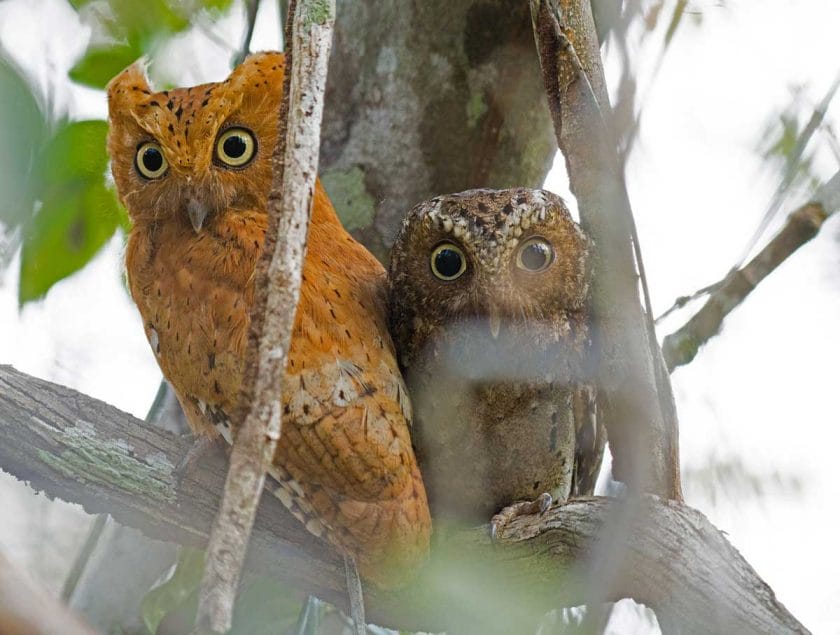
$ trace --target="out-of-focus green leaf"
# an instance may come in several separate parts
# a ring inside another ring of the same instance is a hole
[[[177,562],[170,576],[166,581],[150,590],[141,601],[141,616],[149,632],[155,634],[159,625],[166,615],[177,609],[193,597],[200,584],[204,566],[204,551],[185,547],[180,549]]]
[[[69,123],[57,131],[47,144],[39,161],[41,169],[41,182],[45,188],[60,187],[72,181],[81,180],[103,181],[108,162],[106,147],[107,123],[103,120],[87,120]]]
[[[40,209],[23,224],[23,246],[20,275],[19,300],[21,304],[41,297],[57,282],[82,268],[115,232],[119,227],[126,228],[128,223],[125,211],[117,202],[115,195],[105,184],[107,157],[105,148],[107,124],[101,120],[70,122],[63,126],[47,141],[37,159],[38,177],[34,195],[41,203]]]
[[[31,213],[34,199],[33,184],[37,160],[47,129],[45,117],[39,101],[18,69],[2,55],[0,49],[0,150],[0,221],[11,230],[23,223]]]
[[[260,635],[267,632],[280,633],[286,632],[296,624],[301,606],[301,601],[284,586],[275,580],[260,577],[256,579],[240,596],[235,609],[232,627],[228,635]]]
[[[66,187],[53,189],[25,231],[21,261],[19,288],[19,304],[42,297],[52,285],[83,267],[113,234],[120,223],[121,210],[112,191],[108,189],[103,180],[70,182]]]
[[[91,2],[91,0],[69,0],[69,1],[71,5],[74,9],[78,10]]]
[[[85,54],[69,71],[70,78],[81,84],[97,88],[104,88],[115,75],[142,56],[142,50],[138,46],[128,45],[114,45],[107,47],[90,48]]]
[[[202,0],[201,4],[203,8],[204,8],[210,11],[219,12],[223,12],[228,10],[233,4],[232,0]]]
[[[197,595],[204,567],[204,551],[182,547],[175,566],[167,579],[149,591],[141,602],[141,615],[149,632],[155,634],[159,627],[169,633],[189,632],[197,610]],[[240,595],[237,601],[233,622],[229,635],[260,635],[265,632],[282,633],[295,626],[301,606],[300,599],[286,587],[273,580],[260,577],[253,581]]]
[[[178,0],[72,0],[75,8],[83,9],[82,18],[98,32],[107,35],[114,44],[92,44],[84,55],[68,73],[74,81],[97,88],[103,88],[118,72],[143,55],[151,53],[160,43],[189,28],[197,11],[217,15],[230,9],[233,0],[194,0],[190,2]]]

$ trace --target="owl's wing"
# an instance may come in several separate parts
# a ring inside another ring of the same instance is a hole
[[[363,369],[347,360],[335,360],[315,369],[286,377],[284,389],[284,414],[288,420],[284,421],[279,459],[292,472],[299,470],[306,475],[307,481],[331,491],[348,500],[371,501],[399,497],[409,484],[414,459],[409,434],[410,413],[406,392],[399,373],[383,362],[377,367]]]
[[[575,459],[571,496],[576,497],[593,495],[602,462],[606,438],[606,434],[603,424],[599,421],[596,389],[591,386],[582,386],[574,393],[573,400],[576,430]]]

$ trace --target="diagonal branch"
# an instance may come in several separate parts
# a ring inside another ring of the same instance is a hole
[[[589,497],[552,509],[541,517],[524,517],[511,522],[495,549],[488,541],[486,529],[464,529],[441,535],[429,566],[411,586],[394,593],[366,588],[367,610],[373,622],[413,630],[482,633],[528,632],[523,626],[554,607],[583,605],[589,598],[580,576],[593,566],[609,600],[631,597],[653,608],[666,632],[701,633],[806,633],[805,629],[785,608],[745,560],[703,515],[685,505],[648,496],[624,501]],[[219,454],[202,463],[176,490],[172,471],[190,443],[87,396],[0,365],[0,467],[50,496],[81,504],[90,513],[110,512],[118,522],[134,527],[155,538],[203,547],[218,503],[225,472],[224,457]],[[281,580],[342,607],[347,605],[342,559],[331,546],[308,533],[273,497],[266,496],[254,527],[247,563],[249,569]],[[605,531],[620,535],[603,559]],[[615,528],[616,519],[627,521]]]
[[[320,134],[327,70],[335,11],[334,0],[301,0],[290,4],[291,19],[289,23],[284,92],[279,118],[279,141],[273,156],[273,180],[268,199],[269,221],[262,256],[258,261],[246,367],[237,421],[243,421],[236,436],[221,505],[209,542],[196,622],[197,627],[220,633],[230,629],[236,592],[268,465],[273,459],[281,432],[281,388],[299,293],[309,220],[317,171]]]
[[[664,338],[662,349],[669,372],[692,361],[703,345],[720,332],[725,317],[748,297],[758,284],[801,247],[817,235],[826,219],[840,208],[840,171],[817,191],[812,201],[791,213],[785,225],[751,261],[739,269],[733,270],[719,283],[713,285],[713,290],[702,308],[679,329]]]
[[[605,422],[614,459],[614,475],[635,488],[680,500],[678,444],[678,426],[670,383],[658,349],[650,313],[645,314],[639,301],[638,282],[641,277],[645,300],[649,302],[640,250],[629,200],[613,137],[603,113],[610,113],[609,100],[589,1],[580,0],[531,0],[531,12],[544,82],[557,140],[566,162],[571,188],[578,201],[582,223],[595,242],[597,259],[592,301],[600,349],[599,389],[604,396]]]

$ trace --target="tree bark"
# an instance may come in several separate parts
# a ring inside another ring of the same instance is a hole
[[[580,583],[581,578],[596,579],[610,601],[630,596],[654,609],[665,629],[688,633],[803,633],[808,631],[777,601],[771,589],[702,514],[684,505],[650,496],[626,500],[595,498],[577,500],[538,516],[513,520],[493,549],[485,528],[441,532],[430,563],[409,587],[389,594],[366,588],[367,609],[372,622],[415,630],[494,633],[517,632],[553,607],[579,605],[591,600],[592,586]],[[141,530],[152,538],[204,547],[222,489],[226,463],[221,455],[206,461],[176,489],[172,469],[191,442],[150,426],[108,405],[64,387],[24,375],[7,366],[0,366],[0,467],[49,495],[80,504],[91,513],[110,512],[117,521]],[[327,544],[311,535],[270,495],[262,502],[249,548],[248,566],[343,607],[346,603],[342,557]],[[604,530],[620,535],[603,543]],[[595,570],[580,569],[590,562]]]
[[[404,215],[413,205],[434,195],[481,187],[542,186],[556,150],[552,142],[551,123],[543,93],[526,4],[503,0],[429,0],[422,2],[383,0],[374,3],[337,0],[336,33],[330,65],[321,148],[322,180],[345,225],[381,259],[385,259]]]

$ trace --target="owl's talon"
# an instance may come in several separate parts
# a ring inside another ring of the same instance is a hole
[[[490,536],[491,542],[496,543],[501,529],[503,529],[513,520],[521,516],[537,514],[542,515],[552,506],[553,499],[550,493],[543,493],[535,499],[531,501],[523,501],[511,504],[492,517],[490,524]]]

